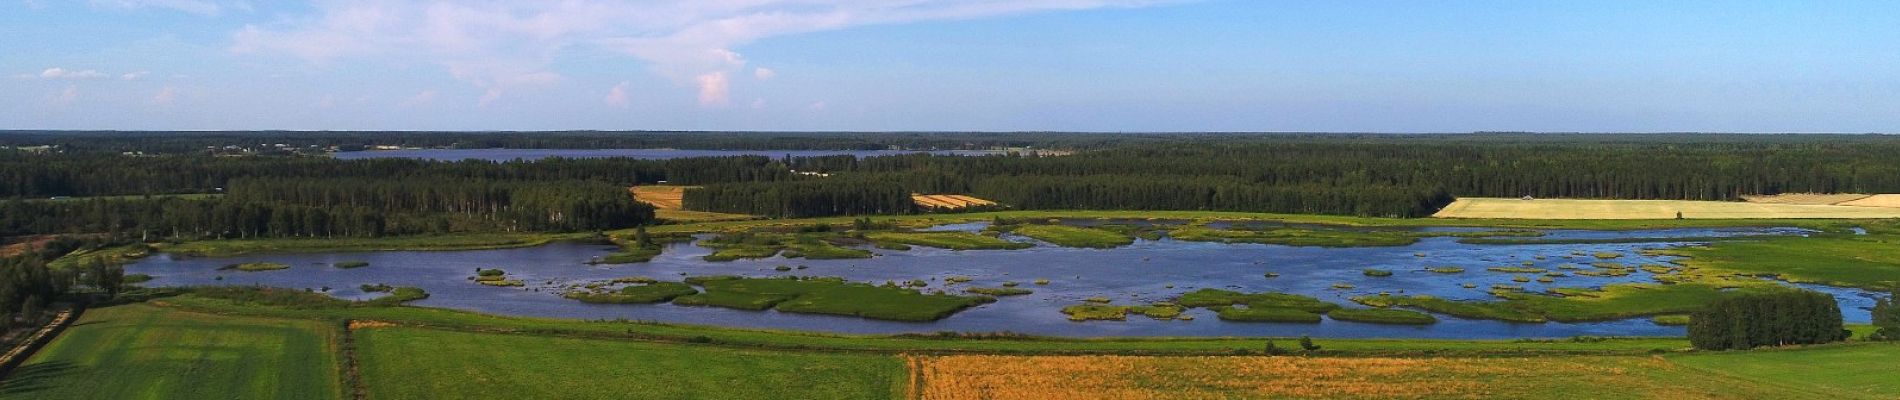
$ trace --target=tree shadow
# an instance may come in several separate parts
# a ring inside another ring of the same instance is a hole
[[[54,361],[21,366],[17,368],[0,381],[0,398],[9,395],[31,393],[47,389],[49,382],[56,381],[58,377],[74,373],[77,368],[72,363],[61,361]]]

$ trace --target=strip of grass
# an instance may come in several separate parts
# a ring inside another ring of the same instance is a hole
[[[155,245],[158,249],[167,252],[202,257],[226,257],[262,253],[388,251],[398,250],[423,251],[473,250],[528,247],[543,245],[554,241],[583,239],[591,235],[582,233],[564,234],[523,234],[495,233],[485,234],[387,237],[383,238],[292,238],[198,241],[179,244],[163,244]]]
[[[996,219],[1083,219],[1092,218],[1115,219],[1169,219],[1203,221],[1223,220],[1240,221],[1267,221],[1300,224],[1316,224],[1363,227],[1469,227],[1541,229],[1637,230],[1644,229],[1744,227],[1796,227],[1838,232],[1866,224],[1866,220],[1818,219],[1747,219],[1567,220],[1387,218],[1292,214],[1204,211],[1098,210],[1046,210],[1024,211],[1019,210],[953,214],[904,215],[714,222],[660,226],[651,228],[652,233],[681,232],[712,232],[761,227],[786,227],[826,223],[836,225],[850,224],[856,218],[867,218],[874,222],[926,225],[988,221]],[[631,230],[617,231],[616,235],[630,234]]]
[[[955,250],[1009,250],[1033,247],[1031,244],[1008,241],[1003,239],[964,232],[873,232],[866,235],[869,239],[877,242],[930,247]]]
[[[1373,230],[1363,231],[1323,230],[1289,228],[1262,230],[1217,229],[1201,226],[1185,226],[1171,231],[1170,236],[1178,240],[1227,243],[1247,243],[1321,247],[1362,247],[1385,246],[1406,246],[1417,242],[1418,238],[1406,232]]]
[[[987,287],[971,287],[964,290],[967,293],[989,296],[1012,296],[1033,294],[1033,290],[1010,287],[991,288]]]
[[[1130,245],[1134,242],[1134,237],[1129,235],[1101,229],[1085,228],[1060,225],[1025,225],[1014,228],[1011,232],[1064,247],[1093,248],[1112,248]]]
[[[1492,319],[1516,322],[1581,322],[1613,320],[1648,316],[1690,313],[1721,296],[1743,292],[1788,289],[1766,282],[1755,282],[1739,287],[1729,285],[1696,282],[1667,285],[1657,284],[1609,284],[1598,290],[1571,288],[1552,289],[1555,295],[1516,292],[1512,290],[1494,290],[1493,294],[1503,299],[1496,301],[1451,301],[1429,296],[1399,296],[1383,295],[1353,297],[1355,302],[1375,307],[1411,307],[1468,318]]]
[[[1156,320],[1166,320],[1182,318],[1186,308],[1177,305],[1162,303],[1152,305],[1142,306],[1093,304],[1084,304],[1065,307],[1061,311],[1072,321],[1111,320],[1119,321],[1126,319],[1129,314],[1143,315]]]
[[[234,270],[244,272],[256,272],[278,270],[289,269],[289,265],[281,263],[257,262],[247,263],[232,264],[221,267],[220,270]]]
[[[623,287],[617,290],[603,292],[595,291],[573,291],[562,294],[566,298],[589,303],[618,304],[649,304],[669,301],[679,297],[699,293],[696,289],[683,283],[673,282],[654,282]]]
[[[369,398],[435,398],[594,399],[627,398],[683,399],[882,399],[901,397],[909,376],[902,360],[887,355],[741,350],[721,347],[512,334],[470,333],[411,328],[365,328],[355,333]]]
[[[1254,308],[1284,308],[1300,310],[1310,313],[1325,313],[1339,308],[1339,305],[1322,301],[1310,296],[1273,292],[1249,294],[1217,289],[1201,289],[1181,295],[1176,302],[1185,307],[1214,307],[1240,305],[1247,305]]]
[[[332,264],[334,268],[343,269],[350,269],[366,267],[370,265],[370,263],[365,261],[344,261]]]
[[[622,251],[613,253],[600,258],[596,262],[600,264],[627,264],[647,262],[662,254],[663,250],[663,246],[635,246],[624,246]]]
[[[1213,308],[1220,319],[1228,321],[1251,322],[1309,323],[1319,323],[1321,319],[1320,314],[1298,309],[1277,307],[1253,307],[1223,306]]]
[[[1895,251],[1896,243],[1900,243],[1900,234],[1875,233],[1868,235],[1818,235],[1808,238],[1775,238],[1747,241],[1727,241],[1713,243],[1706,247],[1673,249],[1664,253],[1692,257],[1682,263],[1690,267],[1752,275],[1772,276],[1791,281],[1879,290],[1900,287],[1900,251]]]
[[[701,305],[753,310],[774,309],[784,312],[826,314],[899,321],[935,321],[975,305],[995,300],[989,297],[923,294],[913,289],[879,286],[850,282],[835,278],[725,278],[696,281],[705,289],[705,293],[680,297],[674,301],[682,305]]]
[[[1523,309],[1518,303],[1466,301],[1453,301],[1426,295],[1410,296],[1396,296],[1385,294],[1353,297],[1353,301],[1372,307],[1412,307],[1434,312],[1468,318],[1490,319],[1514,322],[1540,323],[1549,320],[1536,310]]]
[[[201,314],[138,304],[88,310],[81,319],[10,375],[0,390],[0,397],[11,399],[334,399],[342,397],[335,356],[337,324],[311,320],[257,318]]]
[[[1351,309],[1343,308],[1329,312],[1327,316],[1335,320],[1370,323],[1412,325],[1427,325],[1436,323],[1437,319],[1429,314],[1414,311],[1393,309]]]

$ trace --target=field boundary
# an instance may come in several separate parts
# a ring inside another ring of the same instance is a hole
[[[359,400],[368,398],[368,389],[360,373],[360,362],[357,356],[353,333],[356,328],[356,319],[343,319],[339,325],[338,362],[342,364],[338,375],[341,380],[343,390],[348,391],[347,395],[352,399]]]
[[[0,380],[7,378],[15,368],[21,365],[26,361],[38,350],[47,344],[74,321],[79,314],[83,313],[84,307],[76,305],[69,309],[59,312],[49,324],[40,328],[31,336],[5,354],[0,356]]]
[[[1877,219],[1900,218],[1900,208],[1821,204],[1794,204],[1766,202],[1632,199],[1530,199],[1469,197],[1458,199],[1431,216],[1435,219],[1509,219],[1532,220],[1661,220],[1684,219],[1739,220],[1766,219]]]

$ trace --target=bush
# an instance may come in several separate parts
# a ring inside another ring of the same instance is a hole
[[[1780,345],[1815,344],[1844,340],[1850,335],[1843,327],[1843,320],[1837,303],[1833,297],[1822,293],[1802,290],[1786,290],[1728,296],[1711,302],[1692,315],[1689,322],[1689,339],[1697,349],[1711,350],[1749,349],[1761,346]]]
[[[1874,340],[1893,341],[1900,341],[1900,289],[1895,289],[1887,298],[1878,300],[1872,311],[1872,323],[1878,329],[1870,338]]]

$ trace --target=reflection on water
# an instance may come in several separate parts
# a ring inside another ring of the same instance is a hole
[[[611,246],[566,243],[519,249],[440,252],[408,251],[257,255],[223,258],[190,258],[159,254],[127,267],[129,272],[154,275],[151,285],[252,285],[320,289],[343,298],[367,298],[357,286],[378,283],[425,288],[432,297],[414,304],[502,314],[593,319],[625,319],[730,326],[866,333],[1007,331],[1064,336],[1208,336],[1309,335],[1331,337],[1497,338],[1596,335],[1681,335],[1684,328],[1657,326],[1645,318],[1592,323],[1519,324],[1441,316],[1441,323],[1428,326],[1394,326],[1331,321],[1315,324],[1234,323],[1222,321],[1205,309],[1191,310],[1194,321],[1155,321],[1132,315],[1128,321],[1069,322],[1058,310],[1100,295],[1124,304],[1160,301],[1200,288],[1301,293],[1356,308],[1348,297],[1376,293],[1423,294],[1461,300],[1490,300],[1487,290],[1492,284],[1519,285],[1536,293],[1551,287],[1592,287],[1621,282],[1652,282],[1650,274],[1640,270],[1623,277],[1562,276],[1552,283],[1512,282],[1513,274],[1484,271],[1490,267],[1533,267],[1555,270],[1567,264],[1588,268],[1599,251],[1623,254],[1613,262],[1629,265],[1670,263],[1674,257],[1642,254],[1642,250],[1678,246],[1684,243],[1487,245],[1460,244],[1455,238],[1431,238],[1403,247],[1329,248],[1139,240],[1132,246],[1107,250],[1062,248],[1046,245],[1014,251],[952,251],[919,247],[910,251],[875,250],[876,258],[851,260],[772,259],[711,263],[700,260],[710,250],[678,242],[649,264],[588,265],[584,262],[614,250]],[[869,283],[929,279],[932,289],[944,288],[944,277],[959,275],[976,279],[949,289],[1017,282],[1036,293],[1002,299],[932,323],[905,323],[830,316],[659,305],[586,304],[559,298],[558,287],[584,282],[636,275],[674,281],[688,275],[837,276]],[[1799,233],[1784,229],[1675,229],[1619,232],[1551,230],[1545,238],[1690,237]],[[1801,284],[1839,297],[1849,322],[1868,322],[1872,296],[1860,290]],[[468,281],[477,268],[501,268],[528,285],[520,288],[486,287]],[[262,272],[217,271],[220,266],[240,262],[279,262],[293,266],[287,270]],[[370,267],[344,270],[330,267],[333,262],[370,261]],[[1436,274],[1423,269],[1444,266],[1464,267],[1464,274]],[[1392,277],[1366,277],[1367,267],[1396,271]],[[960,230],[982,229],[981,223],[939,227]],[[809,267],[779,273],[777,265]],[[1353,284],[1354,289],[1331,289],[1335,283]],[[1050,279],[1048,286],[1031,284],[1038,279]]]

